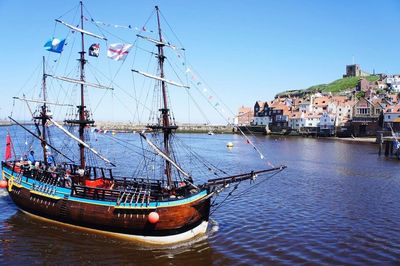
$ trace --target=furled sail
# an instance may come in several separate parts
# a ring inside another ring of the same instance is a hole
[[[68,82],[77,84],[81,84],[83,85],[92,87],[102,89],[114,90],[114,88],[105,86],[99,84],[91,83],[84,81],[71,78],[67,77],[59,76],[57,76],[46,74],[46,76],[54,78],[60,80]]]
[[[101,159],[106,162],[114,166],[116,165],[112,163],[112,162],[95,150],[89,146],[89,145],[78,138],[76,137],[71,133],[51,118],[48,118],[52,123],[60,129],[67,135],[76,141],[81,144],[92,152]]]
[[[13,99],[15,99],[23,101],[37,103],[41,103],[49,105],[66,106],[70,106],[70,107],[74,106],[72,104],[56,103],[40,100],[34,99],[29,99],[17,97],[13,97]]]
[[[154,39],[138,34],[136,36],[146,40],[150,42],[157,44],[155,45],[160,45],[169,47],[175,50],[176,48],[177,50],[177,47],[168,43],[165,43],[158,40]]]
[[[167,79],[152,75],[141,71],[132,69],[131,71],[135,72],[147,77],[161,81],[163,81],[167,83],[178,87],[182,87],[185,88],[190,89],[190,87],[179,83],[177,83],[173,81],[167,80]]]
[[[77,27],[69,24],[58,19],[55,19],[55,21],[60,23],[66,26],[75,31],[77,31],[93,37],[107,41],[107,38],[104,37],[87,31]]]

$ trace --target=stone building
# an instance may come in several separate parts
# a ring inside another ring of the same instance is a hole
[[[350,65],[346,65],[346,74],[343,75],[344,79],[346,77],[356,77],[369,76],[370,74],[366,72],[363,71],[358,64],[354,64]]]
[[[353,135],[357,137],[372,136],[376,136],[376,133],[379,128],[379,124],[378,122],[380,114],[380,108],[379,103],[375,103],[365,98],[361,98],[355,103],[353,111],[352,127],[352,131]]]

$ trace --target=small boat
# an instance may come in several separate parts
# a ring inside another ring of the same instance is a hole
[[[196,160],[197,166],[202,166],[204,172],[190,172],[184,169],[184,160],[178,161],[180,152],[186,152],[199,157],[181,141],[175,133],[178,127],[172,118],[167,85],[188,88],[188,86],[166,79],[164,70],[166,58],[164,50],[178,48],[165,40],[161,26],[159,7],[155,7],[153,14],[158,28],[155,32],[156,37],[148,37],[145,30],[135,36],[155,48],[150,54],[151,58],[157,60],[156,74],[148,74],[139,70],[127,70],[130,74],[139,75],[152,80],[158,94],[154,99],[159,100],[152,114],[155,122],[149,122],[138,135],[126,134],[125,137],[138,138],[142,146],[131,146],[140,150],[138,158],[126,161],[122,165],[114,162],[95,148],[89,136],[93,134],[121,143],[121,147],[127,147],[131,143],[119,139],[113,130],[111,134],[98,134],[101,130],[91,132],[89,128],[95,125],[93,115],[86,105],[87,95],[86,88],[90,87],[108,90],[112,88],[100,84],[89,82],[85,70],[96,57],[86,58],[86,37],[94,38],[101,42],[106,42],[108,37],[90,32],[84,28],[84,23],[96,23],[97,28],[103,25],[83,12],[83,5],[80,1],[79,9],[80,15],[79,25],[56,19],[57,25],[69,31],[68,37],[79,39],[78,78],[61,76],[56,73],[46,73],[46,66],[55,60],[43,60],[42,88],[40,94],[43,98],[39,100],[16,97],[25,104],[40,104],[32,115],[33,129],[10,116],[13,126],[25,130],[37,144],[36,153],[41,155],[40,159],[34,157],[33,150],[28,158],[23,156],[23,152],[28,152],[30,148],[18,154],[11,155],[11,135],[7,138],[6,160],[2,162],[3,188],[6,184],[9,195],[18,208],[26,213],[52,221],[155,244],[168,244],[184,241],[206,232],[210,216],[210,210],[217,207],[211,204],[211,200],[232,183],[238,184],[246,180],[251,180],[258,176],[272,175],[283,170],[286,166],[281,166],[232,174],[216,167],[204,158]],[[48,100],[48,79],[70,84],[78,93],[77,112],[74,112],[61,123],[54,117],[49,108],[69,108],[75,111],[75,105],[55,103]],[[128,54],[128,49],[110,45],[109,52],[119,60]],[[89,55],[94,56],[92,48],[96,50],[97,44],[89,47]],[[63,136],[63,141],[53,141],[54,136]],[[51,49],[60,44],[60,42],[50,42]],[[54,156],[53,161],[50,160],[49,150]],[[209,173],[213,178],[205,178],[205,173]],[[62,59],[62,50],[56,50]],[[72,39],[69,46],[74,50]],[[181,159],[189,158],[181,155]],[[14,134],[13,139],[20,135]],[[137,153],[131,152],[130,157]],[[58,70],[53,66],[52,71]]]
[[[214,135],[214,134],[211,130],[210,132],[209,130],[208,135]]]

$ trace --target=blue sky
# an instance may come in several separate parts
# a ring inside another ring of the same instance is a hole
[[[366,71],[380,73],[400,73],[399,35],[396,30],[400,24],[400,1],[294,1],[235,0],[205,1],[162,0],[158,1],[120,1],[116,2],[87,0],[84,5],[95,19],[109,23],[138,26],[142,26],[149,16],[155,4],[159,5],[162,13],[186,49],[187,58],[208,84],[221,98],[221,102],[234,112],[242,105],[251,106],[258,100],[272,100],[275,94],[288,89],[301,89],[316,84],[330,82],[341,77],[345,70],[345,65],[353,63],[353,59]],[[0,87],[3,95],[0,107],[0,118],[9,115],[12,108],[12,97],[30,90],[30,82],[29,78],[40,63],[41,57],[48,54],[43,48],[43,44],[53,35],[55,19],[77,5],[78,1],[22,1],[0,0],[0,26],[3,40],[1,44]],[[94,117],[98,120],[132,120],[126,112],[111,115],[103,110]],[[191,117],[177,115],[179,122],[202,122],[202,116],[194,111]],[[207,118],[213,123],[225,123],[216,115],[211,115]],[[113,100],[104,99],[101,104],[114,105]],[[181,111],[179,101],[175,110]]]

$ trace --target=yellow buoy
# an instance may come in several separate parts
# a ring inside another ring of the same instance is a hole
[[[225,145],[229,148],[232,148],[234,146],[232,142],[229,142]]]

